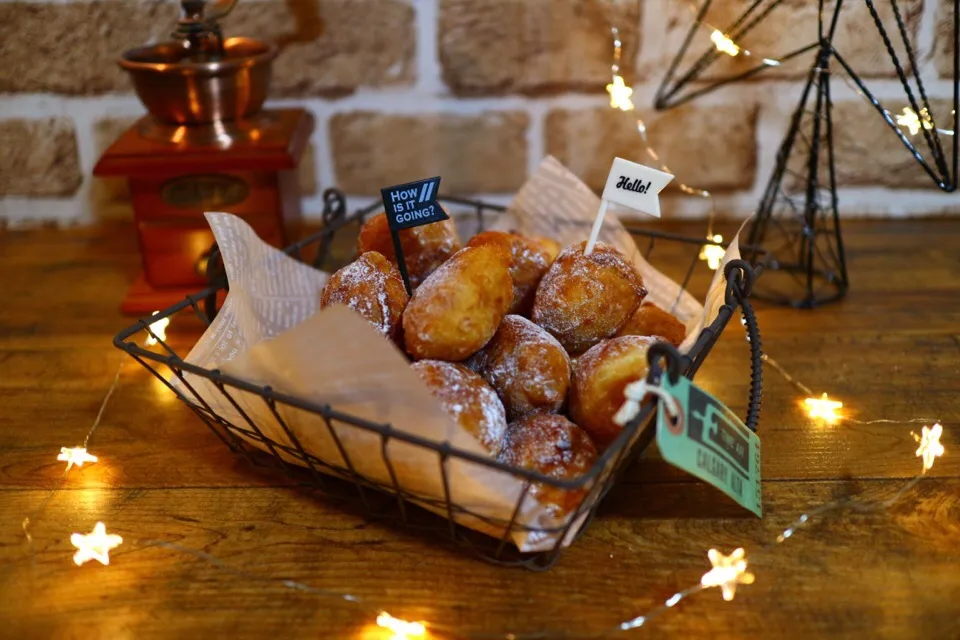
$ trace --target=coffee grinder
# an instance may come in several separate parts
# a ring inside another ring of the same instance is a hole
[[[311,113],[300,108],[263,110],[277,47],[249,37],[223,37],[218,21],[233,9],[237,0],[181,0],[181,15],[171,41],[133,49],[122,54],[118,64],[129,73],[137,95],[148,112],[106,150],[94,169],[94,176],[125,177],[128,181],[144,271],[128,291],[120,308],[125,314],[144,315],[172,304],[206,284],[205,265],[214,238],[202,214],[207,211],[226,211],[244,218],[264,240],[280,248],[295,239],[300,221],[300,195],[297,168],[315,124]]]

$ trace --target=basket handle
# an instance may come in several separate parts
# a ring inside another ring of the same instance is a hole
[[[745,328],[747,341],[751,352],[751,380],[749,401],[745,423],[750,430],[756,432],[758,426],[762,397],[762,345],[759,327],[749,296],[755,279],[755,272],[746,261],[739,259],[729,261],[724,267],[724,275],[727,282],[725,294],[725,302],[732,307],[739,306],[741,310],[741,321]]]
[[[323,227],[317,252],[313,264],[315,268],[321,269],[328,257],[333,237],[342,224],[347,214],[346,199],[344,193],[335,188],[328,188],[323,193],[324,204],[322,214],[322,223]]]
[[[752,431],[756,432],[758,426],[762,396],[762,348],[759,328],[754,311],[748,297],[754,281],[754,272],[748,263],[742,260],[732,260],[725,265],[724,273],[727,283],[725,295],[725,304],[732,309],[740,307],[751,355],[751,380],[749,401],[744,423]],[[682,354],[671,344],[664,342],[657,342],[649,348],[648,361],[651,381],[659,380],[659,375],[665,374],[675,381],[689,369],[692,362],[690,357]]]

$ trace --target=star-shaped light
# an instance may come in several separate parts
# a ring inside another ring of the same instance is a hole
[[[945,451],[945,447],[939,441],[943,431],[942,425],[935,423],[932,428],[922,427],[921,436],[913,434],[915,439],[920,443],[915,455],[922,458],[924,473],[932,468],[936,458],[942,456]]]
[[[96,560],[104,565],[109,565],[109,551],[120,545],[123,541],[121,536],[114,534],[107,534],[105,526],[102,522],[97,522],[91,534],[82,534],[76,533],[72,534],[70,540],[72,545],[78,549],[73,556],[74,563],[79,566],[90,560]]]
[[[896,116],[896,122],[899,126],[906,127],[911,135],[915,135],[920,132],[921,127],[928,130],[932,129],[933,127],[929,114],[926,108],[921,109],[919,116],[911,107],[904,107],[901,114]]]
[[[718,269],[725,254],[726,250],[718,244],[707,244],[702,246],[698,259],[706,261],[710,269],[714,270]],[[723,242],[723,236],[718,234],[707,238],[712,243],[719,243]]]
[[[61,451],[57,458],[58,461],[64,461],[68,462],[66,471],[68,471],[75,465],[81,468],[84,463],[93,463],[98,461],[97,457],[87,452],[86,448],[82,447],[72,447],[74,448],[61,447]]]
[[[150,328],[157,337],[156,339],[149,332],[144,343],[147,346],[151,346],[157,344],[158,340],[166,340],[166,336],[165,331],[170,322],[169,318],[165,317],[154,322],[149,325]],[[157,315],[160,311],[154,311],[151,316]]]
[[[823,420],[829,424],[836,422],[841,417],[835,411],[843,407],[842,402],[830,400],[827,394],[823,393],[821,398],[806,398],[804,401],[807,406],[808,414],[811,418],[817,419],[818,418]]]
[[[376,621],[379,626],[388,630],[394,634],[391,640],[407,640],[426,637],[426,630],[425,625],[421,622],[409,622],[392,616],[388,613],[384,611],[379,613]]]
[[[622,76],[614,74],[612,83],[606,85],[606,90],[610,95],[610,106],[624,111],[629,111],[634,109],[634,105],[630,98],[633,92],[632,88],[626,85]]]
[[[724,53],[732,57],[737,56],[740,52],[740,47],[736,45],[733,40],[719,30],[714,30],[711,34],[710,38],[718,52]]]
[[[701,586],[707,588],[720,586],[724,601],[731,601],[735,595],[737,584],[753,584],[755,575],[746,571],[747,565],[744,548],[737,548],[728,557],[714,549],[708,550],[708,556],[713,568],[701,577]]]

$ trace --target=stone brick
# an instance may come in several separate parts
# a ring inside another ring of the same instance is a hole
[[[454,92],[462,94],[483,94],[507,92],[532,93],[555,90],[600,90],[609,82],[612,47],[607,11],[612,12],[624,43],[623,58],[624,75],[629,79],[637,50],[641,2],[599,2],[585,0],[440,0],[439,53],[444,79]]]
[[[418,115],[389,115],[370,112],[354,112],[334,116],[330,123],[331,146],[338,186],[350,194],[378,195],[381,187],[436,175],[443,176],[442,191],[447,194],[496,193],[514,192],[524,181],[527,173],[526,114],[519,112],[488,112],[473,116],[444,114]]]
[[[236,9],[223,22],[227,35],[246,35],[276,42],[282,50],[274,64],[271,91],[272,96],[339,95],[351,92],[360,86],[376,86],[413,83],[415,46],[414,9],[403,0],[270,0],[256,2],[238,3]]]
[[[894,188],[934,188],[933,180],[916,161],[897,136],[884,122],[880,115],[864,100],[836,103],[833,108],[835,161],[838,186],[880,186]],[[939,124],[949,122],[952,105],[948,100],[930,101],[935,121]],[[932,155],[921,132],[912,137],[907,130],[901,129],[930,165],[934,166]],[[941,144],[950,145],[950,138],[941,136]]]
[[[784,0],[767,14],[762,21],[744,35],[735,39],[737,45],[751,54],[733,57],[723,54],[709,66],[704,76],[723,77],[757,66],[763,58],[776,59],[817,41],[818,19],[818,2],[806,0]],[[861,2],[846,2],[843,8],[833,43],[839,53],[861,77],[895,77],[896,72],[866,4]],[[731,27],[753,0],[733,0],[712,3],[703,19],[703,25],[694,37],[684,61],[678,68],[677,78],[705,52],[714,49],[709,37],[713,29],[736,31]],[[666,7],[668,31],[664,44],[652,55],[654,60],[643,66],[651,71],[645,78],[656,78],[673,57],[693,21],[693,14],[686,2],[670,2]],[[815,52],[811,51],[786,62],[782,66],[769,68],[752,78],[804,78],[815,59]],[[899,34],[891,3],[873,3],[905,69],[910,68]],[[900,0],[898,4],[908,32],[915,43],[924,0]],[[758,16],[761,11],[753,11],[751,18]],[[771,4],[761,3],[760,10]]]
[[[271,0],[264,2],[238,3],[236,11],[223,21],[225,34],[250,36],[278,42],[283,50],[275,62],[271,95],[337,95],[353,91],[357,86],[412,83],[414,48],[413,8],[400,0]],[[48,92],[70,94],[91,94],[133,91],[129,79],[115,62],[124,51],[148,42],[168,40],[178,14],[176,5],[162,0],[134,1],[109,1],[41,4],[37,3],[0,3],[0,55],[5,62],[0,69],[0,92]]]
[[[935,66],[940,77],[953,79],[953,65],[954,47],[959,45],[954,42],[953,13],[952,3],[947,0],[940,0],[937,6],[934,47],[932,54]]]
[[[649,142],[677,178],[668,189],[677,189],[676,183],[681,180],[691,186],[716,191],[728,191],[752,187],[756,170],[756,107],[730,105],[711,107],[682,107],[662,113],[639,113],[646,125]],[[553,155],[581,177],[592,188],[600,192],[604,186],[613,158],[617,156],[649,165],[653,163],[646,152],[636,125],[637,114],[605,108],[580,110],[554,110],[547,115],[545,130],[547,152]]]
[[[69,118],[49,118],[41,120],[13,119],[0,121],[0,185],[0,196],[70,196],[77,192],[83,180],[80,168],[74,125]]]
[[[121,53],[152,39],[165,39],[174,26],[177,15],[176,7],[168,3],[151,0],[146,2],[101,2],[54,4],[26,3],[0,3],[0,58],[5,62],[0,67],[0,92],[47,92],[71,94],[89,94],[132,91],[131,83],[116,62]]]

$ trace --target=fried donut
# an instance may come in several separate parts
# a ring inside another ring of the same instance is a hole
[[[435,359],[455,362],[462,361],[480,349],[493,337],[513,298],[513,284],[509,274],[509,256],[494,244],[463,248],[427,278],[415,292],[405,310],[402,322],[407,353],[416,360]]]
[[[553,239],[541,236],[530,237],[530,241],[536,244],[541,251],[548,257],[548,264],[552,264],[560,253],[561,248],[560,244]]]
[[[571,369],[569,356],[557,340],[541,328],[520,315],[506,315],[492,340],[468,361],[467,366],[478,373],[494,388],[504,405],[508,419],[513,420],[534,412],[555,413],[562,409],[570,383]]]
[[[510,274],[513,280],[514,296],[509,312],[513,314],[530,315],[537,286],[551,264],[552,260],[546,251],[534,241],[517,234],[498,231],[485,231],[476,235],[468,241],[467,246],[479,246],[485,244],[496,244],[509,253],[511,259],[510,266]]]
[[[439,400],[444,409],[461,427],[476,438],[495,457],[501,452],[507,425],[504,408],[496,394],[482,378],[461,365],[433,360],[421,360],[411,365],[422,381],[426,384],[433,396]]]
[[[622,427],[614,422],[613,418],[625,401],[624,390],[628,384],[645,377],[648,371],[647,351],[658,340],[653,337],[623,336],[599,343],[582,355],[574,368],[569,399],[569,412],[572,419],[589,434],[599,450],[604,450],[619,434]]]
[[[676,317],[651,303],[644,302],[630,318],[617,334],[619,336],[629,335],[650,336],[660,337],[674,346],[678,348],[686,336],[686,327]]]
[[[572,356],[583,353],[601,340],[615,335],[640,305],[646,294],[641,276],[634,266],[613,246],[598,242],[590,255],[584,255],[585,242],[564,248],[542,280],[536,292],[532,320],[556,337]]]
[[[561,479],[573,479],[587,472],[597,459],[597,452],[586,432],[563,416],[552,414],[534,414],[509,424],[499,461],[513,466],[538,472],[546,476]],[[538,483],[530,487],[530,492],[556,516],[564,515],[575,510],[586,495],[586,490],[567,490]]]
[[[401,343],[402,314],[408,302],[408,296],[398,270],[380,253],[373,251],[363,254],[354,262],[340,269],[330,277],[320,296],[320,308],[333,304],[342,304],[354,309],[381,333],[398,344]]]
[[[423,225],[398,231],[399,237],[412,289],[416,288],[425,278],[462,247],[452,218],[444,221]],[[383,212],[369,219],[361,228],[357,243],[358,252],[378,251],[396,266],[398,263],[387,219]]]

